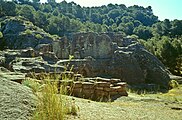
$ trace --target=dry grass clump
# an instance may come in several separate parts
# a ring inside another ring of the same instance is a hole
[[[174,84],[175,88],[174,86],[173,89],[169,90],[168,93],[164,94],[163,93],[163,97],[166,99],[170,99],[169,100],[178,102],[182,103],[182,85],[179,84],[175,82]]]
[[[54,83],[47,82],[47,85],[46,83],[41,91],[41,93],[37,93],[38,100],[37,109],[34,116],[33,115],[33,120],[63,120],[67,110],[66,111],[67,107],[68,106],[65,106],[64,102],[67,102],[63,99],[62,95],[58,95],[58,90],[56,84]]]
[[[79,108],[75,103],[75,100],[70,98],[66,96],[67,94],[67,88],[66,84],[61,84],[60,86],[60,75],[56,75],[56,73],[54,77],[51,77],[51,75],[46,76],[42,76],[42,84],[36,83],[35,81],[27,80],[23,82],[23,84],[31,88],[34,92],[38,99],[37,103],[37,107],[34,115],[32,118],[32,120],[62,120],[64,119],[66,114],[77,115],[77,112]],[[71,77],[70,74],[63,74],[62,73],[61,78],[63,81],[70,80]],[[72,71],[73,67],[74,66],[71,66],[70,71]],[[73,57],[74,56],[70,56],[70,61]],[[66,65],[69,66],[69,65],[70,64]],[[67,71],[67,70],[68,69],[64,70]]]
[[[62,85],[58,87],[58,80],[57,80],[59,77],[55,77],[58,78],[53,80],[49,77],[48,77],[43,80],[42,80],[41,84],[32,79],[27,79],[21,83],[31,88],[34,93],[37,97],[38,99],[37,103],[36,110],[33,117],[32,116],[32,120],[62,120],[64,119],[66,114],[77,115],[78,107],[75,103],[75,100],[67,97],[65,94],[67,94],[67,87],[64,85]],[[67,80],[67,78],[64,79]]]
[[[23,81],[22,84],[32,89],[33,93],[35,93],[39,91],[41,86],[41,84],[31,79],[27,79]]]

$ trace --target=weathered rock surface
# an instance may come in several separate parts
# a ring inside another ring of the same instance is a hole
[[[21,84],[14,82],[11,81],[7,79],[0,77],[0,113],[0,120],[26,120],[30,119],[32,115],[34,110],[35,110],[35,97],[32,92],[29,88],[21,85]]]
[[[79,81],[73,82],[73,84],[71,88],[71,94],[74,96],[84,98],[90,99],[98,101],[112,101],[117,98],[123,96],[128,96],[128,94],[126,90],[127,84],[123,82],[120,81],[122,80],[117,81],[117,80],[108,79],[104,78],[100,78],[96,77],[97,78],[85,78],[83,79],[87,81]]]
[[[170,79],[168,74],[164,66],[155,56],[150,53],[141,45],[134,39],[128,38],[123,38],[120,34],[110,33],[96,34],[98,33],[77,33],[70,35],[66,38],[64,38],[58,42],[58,41],[53,43],[53,51],[59,59],[68,59],[70,54],[75,56],[75,60],[72,60],[71,62],[74,66],[75,71],[78,71],[85,76],[89,77],[93,77],[98,76],[112,78],[118,78],[130,84],[151,83],[159,85],[162,87],[167,87]],[[70,61],[66,60],[61,60],[57,63],[61,65],[66,64]]]
[[[24,73],[16,72],[12,72],[7,69],[3,67],[0,67],[0,78],[4,78],[9,80],[12,81],[20,83],[24,80],[25,80],[25,74]]]
[[[14,72],[14,71],[17,72],[26,73],[33,72],[37,73],[44,72],[63,72],[65,69],[65,67],[58,65],[54,64],[57,62],[57,57],[53,54],[55,53],[48,53],[48,52],[43,54],[42,52],[35,51],[31,48],[27,48],[29,49],[14,50],[10,50],[8,49],[4,51],[1,51],[1,53],[0,57],[2,62],[0,62],[0,65],[5,67]]]

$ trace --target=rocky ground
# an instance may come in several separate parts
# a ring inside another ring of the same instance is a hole
[[[124,97],[118,98],[115,102],[107,103],[96,102],[88,100],[76,98],[76,105],[79,106],[78,116],[68,116],[67,120],[68,119],[75,120],[181,120],[182,118],[182,113],[181,115],[182,109],[182,103],[179,102],[166,100],[159,97],[156,97],[156,95],[139,95],[131,93],[130,92],[128,97]]]
[[[123,120],[157,120],[182,120],[182,113],[181,115],[182,108],[182,85],[178,88],[172,89],[167,93],[163,93],[149,94],[145,91],[140,95],[135,93],[127,92],[129,93],[128,97],[118,97],[115,101],[111,102],[97,102],[89,100],[73,97],[68,98],[74,98],[75,104],[78,111],[76,116],[72,115],[67,115],[67,120]],[[14,72],[10,72],[6,69],[1,68],[0,81],[1,79],[0,88],[0,120],[28,120],[31,116],[35,107],[35,99],[30,89],[16,82],[23,79],[19,76],[23,76],[25,74],[15,74]],[[18,78],[14,81],[13,79]]]

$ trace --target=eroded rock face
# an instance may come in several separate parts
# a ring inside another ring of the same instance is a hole
[[[166,70],[164,66],[155,56],[150,53],[141,45],[134,39],[130,38],[123,38],[120,34],[108,33],[99,34],[95,33],[78,33],[71,35],[67,38],[62,39],[58,42],[53,43],[53,50],[59,59],[68,59],[70,55],[74,55],[76,59],[71,61],[61,60],[57,63],[61,65],[66,64],[69,62],[74,65],[75,71],[78,71],[85,76],[90,77],[100,76],[104,77],[113,78],[118,78],[130,84],[146,83],[150,83],[157,84],[163,87],[167,87],[170,79]]]
[[[84,82],[78,81],[73,83],[72,91],[72,95],[79,97],[92,99],[98,101],[107,101],[111,100],[112,101],[117,98],[123,96],[128,96],[127,92],[126,91],[126,83],[123,82],[122,83],[120,79],[109,79],[97,77],[95,78],[85,78],[86,82]]]
[[[63,38],[59,41],[53,43],[53,50],[58,57],[58,58],[62,59],[64,58],[68,58],[70,54],[71,55],[74,55],[76,59],[77,58],[84,58],[90,56],[94,57],[95,58],[103,58],[101,59],[111,58],[112,56],[112,42],[109,36],[105,34],[100,35],[96,33],[87,33],[89,34],[83,33],[79,33],[81,34],[73,34],[71,38],[69,38],[69,39],[65,37]]]

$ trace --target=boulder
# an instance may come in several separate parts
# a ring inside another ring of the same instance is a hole
[[[94,77],[98,76],[108,78],[117,78],[129,84],[156,84],[162,86],[160,87],[168,88],[168,83],[170,78],[166,69],[162,63],[153,55],[149,52],[140,44],[134,38],[124,37],[118,33],[95,33],[91,32],[85,33],[71,33],[64,37],[60,38],[59,37],[55,38],[36,26],[20,17],[6,17],[3,19],[1,19],[2,23],[0,30],[3,34],[5,42],[6,48],[17,49],[27,49],[22,51],[14,50],[6,50],[3,55],[0,52],[0,65],[4,66],[12,71],[31,72],[54,72],[56,68],[58,72],[59,71],[63,71],[63,66],[70,65],[67,69],[71,69],[74,64],[73,70],[77,73],[79,73],[87,77]],[[75,59],[69,60],[70,55],[74,55]],[[62,59],[59,61],[57,60]],[[55,65],[53,64],[58,63]]]
[[[26,120],[30,119],[33,114],[33,113],[35,109],[35,101],[36,99],[31,90],[27,87],[15,82],[10,81],[10,80],[0,77],[0,113],[0,119],[3,120]]]
[[[51,64],[55,64],[58,60],[57,56],[53,53],[55,52],[44,52],[46,53],[42,53],[39,55],[43,57],[42,58],[46,61]]]
[[[52,51],[52,45],[50,44],[39,44],[35,47],[35,51],[36,50],[43,53],[50,52]]]

